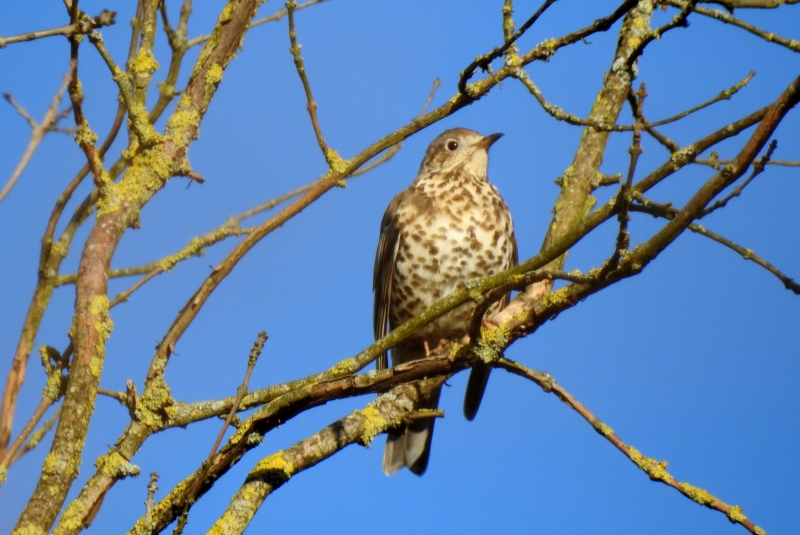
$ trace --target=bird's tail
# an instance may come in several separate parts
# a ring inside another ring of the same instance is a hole
[[[479,364],[473,367],[470,373],[466,390],[463,409],[464,414],[468,421],[472,421],[476,415],[486,388],[491,371],[491,367]]]
[[[385,474],[390,476],[405,466],[413,473],[420,476],[426,471],[430,454],[431,444],[436,417],[415,420],[402,429],[388,433],[382,467]],[[441,390],[441,386],[432,392],[428,397],[420,402],[419,409],[437,409]]]

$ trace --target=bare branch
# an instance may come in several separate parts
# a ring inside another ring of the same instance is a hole
[[[115,20],[116,12],[104,10],[101,14],[90,18],[82,18],[71,24],[48,30],[35,31],[4,38],[0,36],[0,49],[4,48],[9,44],[28,41],[58,35],[70,37],[77,35],[89,33],[99,28],[115,24]]]
[[[492,61],[502,56],[538,19],[556,0],[546,0],[533,15],[502,45],[493,49],[492,51],[477,58],[472,62],[463,70],[458,83],[458,91],[463,94],[467,94],[467,82],[472,78],[477,68],[481,68],[483,71],[488,72]],[[507,16],[510,16],[510,12]]]
[[[793,39],[789,39],[779,36],[772,32],[768,32],[737,18],[730,14],[717,9],[710,9],[697,6],[694,10],[699,14],[703,15],[740,28],[769,42],[775,43],[785,47],[795,52],[800,52],[800,41]],[[680,8],[684,7],[686,3],[681,0],[668,0],[667,3]],[[778,7],[782,2],[778,0],[764,0],[764,4],[768,2],[773,5],[764,5],[758,7]],[[790,2],[796,4],[796,0]],[[745,6],[748,7],[756,7],[754,6]]]
[[[293,57],[297,72],[301,80],[307,101],[307,108],[318,144],[330,169],[342,169],[343,161],[337,152],[329,147],[322,133],[319,123],[316,110],[318,106],[313,97],[310,85],[301,53],[301,47],[297,41],[297,36],[295,25],[294,14],[297,8],[297,4],[295,0],[289,0],[286,4],[288,18],[289,36],[291,44],[290,51]],[[342,180],[341,185],[345,184]]]
[[[253,28],[270,22],[280,21],[288,12],[286,8],[282,8],[273,14],[259,19],[257,19],[250,23],[249,28]],[[195,46],[206,42],[211,36],[209,35],[202,35],[187,41],[186,46],[189,47]],[[294,11],[297,11],[328,1],[326,0],[311,0],[297,5]]]
[[[745,259],[753,262],[767,270],[775,276],[784,284],[785,288],[800,296],[800,285],[777,268],[757,255],[750,249],[741,246],[726,238],[707,229],[701,225],[693,223],[687,228],[691,231],[709,238],[733,250]],[[635,199],[642,204],[633,204],[630,210],[668,219],[672,218],[680,211],[669,204],[661,204],[639,196]]]
[[[764,171],[766,164],[770,159],[777,147],[777,141],[773,140],[769,145],[765,155],[753,161],[753,169],[749,177],[733,189],[731,193],[722,199],[716,201],[701,212],[699,218],[703,218],[718,209],[725,207],[730,200],[740,195],[742,190],[756,177]]]
[[[678,481],[666,470],[667,462],[646,457],[635,448],[622,441],[609,426],[604,423],[561,386],[557,384],[554,378],[548,374],[536,371],[509,359],[501,358],[496,366],[511,373],[530,380],[539,386],[547,393],[553,393],[562,401],[579,414],[602,436],[611,443],[654,481],[658,481],[678,490],[682,494],[696,503],[725,514],[731,522],[738,523],[755,535],[764,535],[765,532],[755,525],[744,515],[741,507],[728,505],[706,491],[687,483]]]
[[[7,182],[0,192],[0,203],[5,198],[22,174],[45,135],[54,129],[61,117],[58,109],[75,70],[71,66],[67,72],[58,91],[54,95],[41,123],[37,123],[23,107],[15,101],[11,95],[4,93],[3,97],[26,119],[32,130],[30,140],[26,149]]]

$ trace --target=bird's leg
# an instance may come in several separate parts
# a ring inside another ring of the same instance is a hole
[[[448,345],[449,341],[445,339],[440,339],[438,344],[432,351],[428,344],[427,340],[423,341],[424,348],[426,357],[430,357],[439,354],[442,349]]]

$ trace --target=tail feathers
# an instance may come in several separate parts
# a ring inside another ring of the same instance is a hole
[[[405,466],[413,473],[419,476],[423,475],[426,471],[429,459],[434,426],[435,418],[426,418],[413,421],[404,429],[398,432],[390,432],[387,436],[387,440],[383,460],[383,470],[386,475],[390,476]],[[420,409],[437,409],[441,388],[437,388],[428,399],[422,401],[419,406]]]
[[[471,370],[465,395],[463,410],[465,416],[467,420],[472,421],[476,416],[486,388],[491,370],[490,366],[480,365],[476,365]]]
[[[383,458],[382,471],[389,477],[404,467],[404,452],[405,434],[403,429],[399,432],[391,431],[387,433],[387,439]]]

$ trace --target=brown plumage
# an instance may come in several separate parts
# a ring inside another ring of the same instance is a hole
[[[500,194],[487,178],[488,149],[502,134],[485,136],[468,129],[458,128],[443,132],[429,145],[417,176],[410,186],[391,201],[382,219],[374,270],[374,333],[376,339],[419,314],[436,301],[454,292],[467,280],[491,275],[513,266],[517,261],[517,251],[511,216]],[[419,476],[427,469],[434,419],[421,419],[396,432],[389,433],[383,460],[383,470],[388,476],[405,466]],[[434,349],[441,340],[461,339],[467,332],[475,303],[465,303],[422,329],[392,349],[392,365],[426,357],[425,344]],[[478,409],[491,371],[488,367],[474,367],[471,372],[464,403],[465,416],[472,421]],[[437,389],[430,397],[420,403],[420,408],[436,409],[441,389]],[[508,296],[490,308],[487,314],[495,312],[507,303]],[[384,354],[377,362],[379,370],[388,367],[387,358]]]

